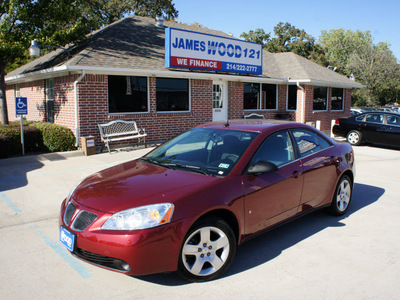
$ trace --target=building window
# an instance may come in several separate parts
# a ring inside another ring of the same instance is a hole
[[[261,95],[260,92],[260,83],[244,83],[244,110],[277,110],[277,85],[271,84],[261,84]]]
[[[260,84],[256,83],[244,83],[244,109],[247,110],[255,110],[259,109],[259,100],[260,88]]]
[[[262,84],[262,94],[261,105],[261,109],[272,110],[276,110],[277,106],[277,85],[273,84]]]
[[[120,76],[108,75],[108,86],[109,108],[109,113],[134,113],[147,112],[149,111],[148,98],[148,90],[147,77],[129,76]]]
[[[313,110],[316,111],[326,111],[327,109],[327,87],[315,86],[314,87],[314,91],[313,106]]]
[[[176,111],[189,111],[190,108],[189,103],[189,79],[161,78],[156,78],[156,95],[157,111],[161,112]]]
[[[342,88],[332,88],[331,108],[331,110],[342,111],[343,111],[344,106],[343,105],[344,93],[344,89]]]
[[[288,87],[287,110],[297,110],[297,99],[298,87],[295,85],[289,85]]]
[[[53,79],[47,79],[46,82],[46,110],[47,122],[50,123],[54,123],[54,103],[53,84]]]

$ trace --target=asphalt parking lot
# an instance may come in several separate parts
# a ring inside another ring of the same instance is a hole
[[[70,189],[81,179],[101,169],[144,155],[149,149],[130,149],[112,154],[104,153],[86,157],[79,152],[49,154],[0,160],[0,299],[7,299],[162,299],[398,299],[400,294],[400,175],[400,150],[363,146],[355,148],[357,172],[352,202],[348,214],[340,218],[330,216],[323,211],[318,211],[260,236],[239,247],[234,263],[223,278],[212,282],[192,284],[182,281],[175,273],[151,275],[136,278],[99,268],[76,259],[58,242],[58,218],[61,201],[66,197]]]

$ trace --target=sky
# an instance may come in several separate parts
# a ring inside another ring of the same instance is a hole
[[[173,0],[175,7],[179,12],[178,22],[191,24],[196,22],[208,28],[234,34],[234,37],[240,38],[241,33],[261,28],[267,33],[273,34],[273,28],[280,22],[287,22],[299,29],[304,29],[306,33],[318,40],[321,30],[328,30],[342,28],[353,31],[360,30],[364,32],[369,30],[376,44],[380,42],[389,42],[391,50],[398,60],[400,60],[400,0],[345,0],[329,0],[325,1],[308,0],[304,1],[294,0],[278,0],[274,1],[268,0]]]

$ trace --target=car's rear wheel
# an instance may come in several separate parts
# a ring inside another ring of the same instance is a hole
[[[236,238],[231,228],[224,220],[217,218],[205,218],[196,223],[187,234],[182,247],[179,260],[178,273],[182,278],[192,282],[201,282],[215,279],[222,275],[228,268],[231,264],[234,258],[236,251]]]
[[[355,145],[356,146],[361,145],[362,141],[362,136],[361,132],[360,132],[356,130],[351,130],[347,135],[347,140],[351,145]]]
[[[334,196],[330,207],[329,208],[330,212],[334,215],[338,215],[339,216],[344,214],[348,209],[351,200],[352,192],[352,182],[349,176],[345,175],[343,176],[342,176],[336,188]]]

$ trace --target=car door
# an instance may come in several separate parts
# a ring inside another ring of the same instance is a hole
[[[259,161],[268,161],[273,163],[278,166],[278,171],[265,174],[255,175],[242,175],[245,199],[245,234],[252,234],[264,229],[293,216],[297,213],[300,200],[303,182],[301,162],[296,160],[293,146],[288,131],[284,130],[273,134],[266,138],[251,160],[250,165],[257,163]]]
[[[390,114],[386,114],[386,129],[385,127],[386,144],[390,145],[399,146],[400,146],[400,116],[398,116]]]
[[[367,141],[374,143],[385,143],[386,136],[384,120],[384,114],[382,113],[371,113],[366,115],[365,120],[364,118],[365,121],[360,124],[362,133]]]
[[[303,189],[300,207],[301,212],[317,207],[324,203],[329,202],[332,190],[335,187],[337,178],[337,165],[339,164],[339,160],[335,155],[332,144],[317,133],[306,129],[295,129],[291,131],[298,148],[299,155],[301,159],[303,170]]]

